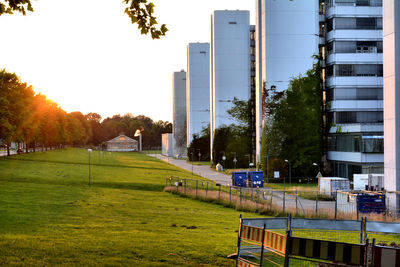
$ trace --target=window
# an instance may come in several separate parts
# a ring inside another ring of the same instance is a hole
[[[350,112],[337,112],[336,115],[336,123],[339,124],[363,123],[382,123],[383,121],[383,112],[379,111],[354,111]]]
[[[357,29],[375,29],[376,27],[376,19],[374,18],[358,18],[357,17],[356,22]]]
[[[335,45],[335,52],[338,53],[355,53],[356,51],[357,43],[355,42],[345,42],[341,41],[343,42],[336,42]]]
[[[384,151],[384,137],[382,136],[362,136],[363,144],[363,148],[362,152],[367,153],[383,153]]]
[[[335,29],[356,29],[357,23],[357,22],[356,18],[336,18],[335,21]]]
[[[349,76],[375,76],[382,77],[383,75],[383,65],[381,64],[337,64],[339,65],[335,65],[335,76],[340,76],[344,77]],[[328,72],[329,70],[329,65],[328,67]]]
[[[339,64],[341,65],[336,65],[336,76],[354,76],[354,72],[353,65],[347,64]]]
[[[333,30],[333,19],[328,19],[326,23],[327,25],[327,32],[329,32]]]

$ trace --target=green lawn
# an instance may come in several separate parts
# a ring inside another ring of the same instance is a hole
[[[92,187],[88,187],[88,150],[69,149],[59,151],[41,152],[0,158],[0,265],[35,265],[46,266],[69,265],[89,266],[100,265],[173,266],[232,266],[234,261],[226,259],[226,255],[235,252],[239,212],[217,205],[197,201],[162,192],[165,182],[165,178],[171,175],[190,178],[199,178],[186,171],[140,153],[111,153],[94,151],[91,157]],[[243,213],[244,217],[256,217],[256,215]]]

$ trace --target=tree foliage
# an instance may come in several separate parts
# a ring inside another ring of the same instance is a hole
[[[270,163],[277,161],[282,165],[283,171],[287,168],[282,162],[287,159],[291,162],[292,168],[292,172],[294,176],[302,176],[311,175],[313,168],[312,163],[321,161],[322,152],[321,109],[320,72],[318,67],[308,71],[305,77],[300,76],[291,80],[289,87],[283,94],[270,89],[266,103],[268,112],[266,116],[267,119],[263,129],[262,146],[262,156],[264,164],[267,157],[270,159]],[[264,172],[268,168],[263,164]],[[270,172],[274,170],[269,168]]]
[[[239,100],[235,98],[232,102],[233,106],[227,112],[230,116],[232,120],[231,124],[227,126],[222,126],[215,130],[212,152],[214,164],[221,163],[225,163],[224,168],[233,168],[235,165],[234,160],[236,157],[236,168],[245,167],[249,167],[249,161],[252,161],[252,143],[251,110],[251,101]],[[224,162],[222,158],[224,156],[227,158]]]
[[[10,73],[3,69],[0,73],[0,144],[5,145],[9,149],[11,143],[14,142],[25,145],[27,153],[29,148],[35,149],[38,145],[44,149],[70,145],[77,146],[100,145],[124,132],[128,136],[134,138],[134,134],[137,129],[143,129],[142,138],[144,148],[161,147],[161,134],[171,132],[172,130],[172,123],[161,121],[153,122],[153,120],[143,115],[135,116],[128,113],[123,116],[117,115],[101,121],[101,116],[96,113],[89,113],[85,115],[80,112],[74,112],[68,113],[61,109],[57,104],[40,94],[35,94],[32,87],[26,84],[21,82],[20,78],[14,73]]]
[[[141,33],[146,35],[150,33],[151,37],[154,39],[158,39],[162,36],[164,36],[168,30],[165,24],[163,24],[159,27],[157,27],[158,24],[157,19],[154,15],[154,4],[145,0],[123,0],[122,2],[126,5],[125,12],[130,18],[132,23],[136,23]],[[26,15],[27,11],[33,12],[34,11],[30,0],[0,0],[0,16],[4,14],[12,14],[16,12]]]

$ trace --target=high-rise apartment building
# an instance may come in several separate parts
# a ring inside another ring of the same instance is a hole
[[[326,18],[326,77],[325,88],[327,108],[326,132],[328,141],[327,156],[329,169],[334,176],[347,177],[352,178],[354,173],[383,173],[383,68],[382,45],[382,0],[326,0],[325,4]]]
[[[187,118],[187,146],[189,146],[193,139],[194,134],[200,135],[202,130],[203,129],[208,127],[210,123],[210,55],[210,47],[209,43],[190,43],[187,47],[187,71],[186,90]]]
[[[186,73],[183,69],[179,72],[174,72],[173,75],[173,139],[173,156],[177,156],[182,157],[186,156],[187,152],[186,145],[187,141],[186,138]]]
[[[234,98],[247,101],[251,98],[251,42],[250,38],[251,32],[250,19],[250,15],[249,11],[238,11],[223,10],[215,11],[211,17],[211,35],[210,58],[210,122],[211,152],[213,147],[213,141],[215,130],[224,125],[228,126],[233,123],[227,112],[232,106],[232,102]]]
[[[283,91],[287,89],[291,79],[300,75],[304,75],[318,61],[313,57],[319,54],[319,0],[298,1],[286,0],[273,1],[265,0],[257,0],[256,5],[256,93],[256,147],[257,161],[265,160],[260,158],[262,126],[265,121],[263,106],[265,99],[265,90],[274,87],[278,91]]]

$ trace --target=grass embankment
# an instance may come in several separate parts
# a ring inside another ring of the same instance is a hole
[[[92,266],[97,265],[175,266],[183,265],[202,266],[229,266],[234,263],[225,256],[235,251],[239,212],[219,205],[214,205],[162,192],[165,185],[165,178],[171,175],[198,178],[183,170],[163,162],[138,153],[99,153],[94,151],[91,158],[92,186],[88,187],[88,150],[70,149],[66,150],[17,155],[7,158],[0,158],[0,265],[39,265],[43,266],[66,265]],[[253,214],[244,213],[244,217],[257,217]]]
[[[318,200],[321,201],[332,201],[336,200],[334,198],[324,194],[320,194],[318,188],[318,184],[312,183],[299,183],[285,184],[285,185],[281,183],[265,183],[265,187],[268,187],[272,189],[280,190],[284,190],[288,192],[290,194],[295,195],[297,189],[298,196],[302,198],[312,200],[316,200],[318,194]]]

